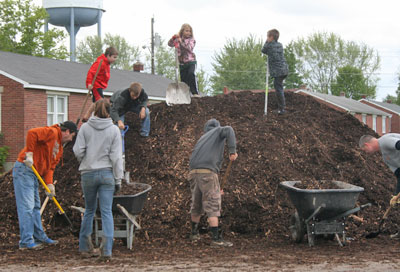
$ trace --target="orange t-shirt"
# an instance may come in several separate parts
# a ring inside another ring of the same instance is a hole
[[[47,184],[53,184],[53,175],[55,168],[63,154],[63,147],[61,143],[62,136],[61,129],[58,124],[52,126],[48,127],[33,128],[28,131],[26,141],[26,145],[19,154],[18,159],[19,162],[23,162],[26,156],[25,152],[33,152],[33,156],[34,166],[45,182]]]

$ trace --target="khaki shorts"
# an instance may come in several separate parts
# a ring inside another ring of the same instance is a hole
[[[191,212],[192,215],[198,216],[206,213],[208,217],[219,217],[221,208],[221,200],[220,187],[218,179],[218,175],[215,173],[190,173],[189,176],[190,186],[192,195]]]

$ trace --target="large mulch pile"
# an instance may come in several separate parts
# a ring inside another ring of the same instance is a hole
[[[357,238],[377,229],[377,225],[387,207],[395,185],[395,178],[384,164],[379,154],[371,156],[361,153],[358,147],[358,139],[362,134],[376,134],[352,116],[332,109],[306,96],[291,93],[287,93],[287,114],[283,116],[276,115],[276,100],[273,94],[269,97],[268,117],[264,117],[264,95],[260,93],[242,92],[221,96],[192,99],[192,105],[177,105],[170,108],[163,103],[151,106],[151,134],[148,139],[138,136],[139,122],[135,114],[127,114],[126,120],[130,128],[125,137],[127,167],[134,181],[152,185],[140,218],[143,230],[137,238],[168,243],[174,240],[184,238],[190,229],[189,220],[190,192],[187,180],[189,159],[193,147],[202,134],[204,123],[211,118],[216,118],[224,125],[231,125],[236,131],[238,159],[233,163],[230,175],[224,189],[222,218],[222,227],[226,234],[238,238],[242,235],[254,237],[267,234],[273,239],[287,238],[289,219],[294,210],[285,190],[279,186],[279,182],[291,180],[339,180],[362,187],[366,190],[360,194],[357,205],[371,203],[372,207],[363,210],[357,214],[364,222],[348,220],[348,232]],[[57,198],[78,229],[80,223],[80,214],[69,207],[73,205],[84,207],[77,162],[72,153],[72,143],[65,150],[63,165],[59,164],[55,174]],[[0,179],[0,238],[3,245],[16,244],[19,238],[18,223],[12,181],[12,174],[8,173]],[[57,208],[50,202],[43,216],[44,224],[50,236],[59,237],[67,235],[68,231],[57,223],[54,216]],[[389,216],[385,228],[385,233],[394,232],[400,219],[395,216]],[[227,155],[220,174],[222,179],[228,162]]]

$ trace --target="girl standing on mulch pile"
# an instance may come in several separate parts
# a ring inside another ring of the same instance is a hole
[[[196,97],[199,95],[195,73],[197,63],[195,54],[193,52],[196,42],[194,38],[193,33],[192,27],[188,24],[183,24],[178,34],[176,34],[168,41],[168,46],[177,48],[180,65],[179,64],[181,81],[186,83],[190,88],[191,93]]]

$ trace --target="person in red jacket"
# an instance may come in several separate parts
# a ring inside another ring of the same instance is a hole
[[[86,121],[90,118],[90,116],[94,109],[94,103],[100,99],[104,98],[103,91],[107,88],[110,77],[110,65],[115,62],[118,56],[118,51],[113,47],[108,47],[105,52],[105,53],[98,57],[96,61],[92,64],[88,72],[86,80],[86,87],[92,91],[92,99],[93,103],[84,117],[83,120]],[[101,61],[101,65],[99,71],[93,85],[92,84],[94,78],[96,73]]]
[[[76,124],[70,121],[47,127],[42,127],[30,129],[27,134],[26,141],[26,146],[22,149],[14,166],[13,171],[13,182],[19,223],[20,233],[19,249],[39,249],[43,248],[43,244],[52,245],[59,243],[47,237],[43,229],[42,225],[40,212],[39,183],[31,167],[34,166],[47,185],[50,191],[47,195],[51,198],[55,195],[55,188],[53,184],[53,175],[55,168],[63,154],[63,144],[71,141],[77,132],[77,128]]]

